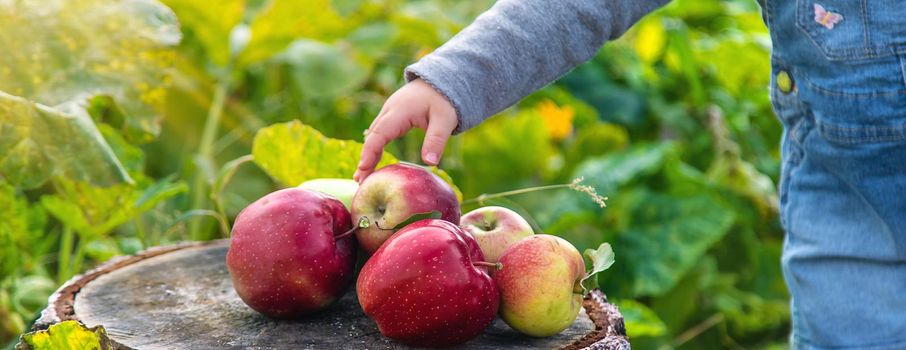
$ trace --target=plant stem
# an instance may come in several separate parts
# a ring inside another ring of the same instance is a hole
[[[527,188],[509,191],[502,192],[491,194],[482,194],[475,198],[463,201],[463,205],[476,203],[483,206],[484,201],[490,199],[505,197],[527,193],[555,189],[564,188],[568,188],[573,184],[558,184],[556,185],[551,185],[531,187]]]
[[[72,229],[64,225],[61,240],[58,256],[57,283],[60,284],[64,283],[69,277],[67,276],[70,268],[70,261],[74,236]]]
[[[146,249],[146,248],[151,246],[149,240],[149,238],[146,232],[143,221],[140,214],[136,216],[136,217],[133,223],[136,228],[136,233],[138,237],[142,244],[142,249]]]
[[[66,279],[68,279],[73,276],[77,274],[81,271],[81,266],[83,262],[85,253],[83,248],[86,242],[82,241],[81,236],[79,242],[76,248],[75,259],[74,259],[70,270]]]
[[[700,323],[685,331],[674,339],[673,344],[673,348],[678,347],[686,343],[707,330],[724,320],[724,316],[720,313],[716,313]]]
[[[208,112],[198,150],[196,161],[198,164],[193,183],[193,196],[190,209],[201,209],[205,204],[205,195],[207,192],[207,186],[208,178],[201,162],[213,163],[213,155],[212,150],[218,128],[225,104],[229,86],[226,77],[219,79],[214,94],[213,99]],[[189,237],[194,240],[204,240],[206,236],[202,236],[201,229],[201,221],[191,221],[189,227]]]
[[[223,202],[221,197],[218,195],[214,200],[215,205],[217,212],[222,216],[216,221],[219,223],[220,229],[222,233],[222,237],[229,237],[231,229],[228,223],[227,223],[225,211]]]
[[[253,161],[254,159],[252,155],[245,155],[227,163],[223,166],[226,170],[222,169],[218,179],[215,181],[211,191],[211,197],[214,203],[216,211],[219,213],[220,217],[218,220],[222,233],[222,237],[229,237],[231,228],[227,220],[227,216],[225,211],[225,207],[222,194],[226,186],[238,170],[241,165]]]

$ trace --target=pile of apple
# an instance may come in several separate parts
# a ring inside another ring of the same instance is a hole
[[[571,325],[580,311],[585,289],[581,284],[588,276],[582,255],[568,242],[555,236],[533,233],[531,226],[517,213],[502,207],[482,207],[460,218],[460,203],[448,184],[425,168],[403,163],[387,166],[370,175],[359,186],[351,180],[318,180],[268,194],[245,208],[235,219],[227,263],[237,293],[248,306],[265,315],[275,318],[294,318],[324,309],[340,298],[353,281],[357,246],[369,257],[358,274],[356,289],[359,302],[365,314],[374,320],[384,336],[415,346],[451,346],[474,338],[490,324],[498,313],[510,327],[525,334],[539,337],[557,334]]]

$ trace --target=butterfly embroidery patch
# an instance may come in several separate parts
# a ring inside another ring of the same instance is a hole
[[[826,10],[821,4],[815,3],[814,6],[814,20],[823,26],[828,29],[833,29],[835,25],[839,23],[843,20],[843,16],[841,14]]]

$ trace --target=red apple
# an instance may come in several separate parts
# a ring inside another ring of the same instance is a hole
[[[254,310],[273,318],[292,318],[321,310],[339,298],[352,281],[355,258],[355,241],[349,232],[352,226],[349,212],[340,201],[328,195],[315,191],[297,188],[289,188],[268,194],[248,206],[237,216],[232,231],[232,236],[227,257],[227,264],[236,290],[241,299]]]
[[[574,246],[562,238],[544,234],[539,234],[526,237],[506,250],[500,259],[503,269],[494,273],[494,279],[501,293],[500,315],[503,320],[514,329],[528,335],[540,337],[554,335],[569,327],[573,323],[581,308],[584,294],[581,282],[586,277],[585,264],[582,256]]]
[[[473,238],[455,225],[442,220],[431,219],[420,221],[407,226],[390,237],[365,264],[360,273],[356,286],[359,301],[366,315],[373,319],[383,335],[409,345],[438,347],[455,345],[473,338],[482,332],[494,319],[499,306],[499,293],[487,270],[492,264],[485,262]]]
[[[505,250],[523,238],[533,234],[533,230],[531,226],[524,218],[514,211],[507,208],[496,206],[489,206],[476,209],[464,215],[461,219],[460,226],[467,232],[473,235],[481,249],[487,262],[497,262]]]
[[[392,229],[415,214],[437,211],[441,213],[441,219],[458,224],[460,219],[460,209],[458,200],[453,190],[444,180],[422,167],[410,164],[398,163],[381,168],[362,181],[353,199],[351,207],[353,222],[357,223],[366,216],[372,225],[356,231],[356,237],[361,247],[368,253],[374,253],[393,233]]]

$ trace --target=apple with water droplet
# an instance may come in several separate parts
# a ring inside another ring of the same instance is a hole
[[[505,250],[522,239],[534,233],[530,224],[519,214],[508,208],[496,206],[486,206],[474,210],[462,216],[460,224],[463,230],[473,235],[481,249],[486,261],[497,262]]]
[[[253,309],[265,315],[275,318],[292,318],[316,312],[328,306],[338,299],[352,282],[355,259],[355,246],[350,215],[345,206],[335,198],[317,191],[298,188],[288,188],[271,193],[250,204],[237,216],[232,229],[230,246],[227,255],[227,264],[235,289],[242,300]]]
[[[393,233],[393,228],[402,223],[414,215],[436,211],[440,213],[440,219],[459,225],[460,215],[460,205],[455,193],[449,184],[426,168],[406,163],[395,163],[377,170],[362,181],[353,199],[351,207],[353,222],[358,223],[366,216],[370,223],[369,227],[358,229],[355,234],[360,245],[367,253],[374,253]]]
[[[365,314],[376,322],[379,330],[383,335],[409,345],[437,347],[450,346],[462,343],[480,334],[495,318],[500,300],[499,291],[488,273],[488,268],[499,268],[496,264],[485,262],[475,239],[451,223],[436,218],[416,222],[405,227],[390,237],[365,264],[358,277],[356,288],[359,302]]]

